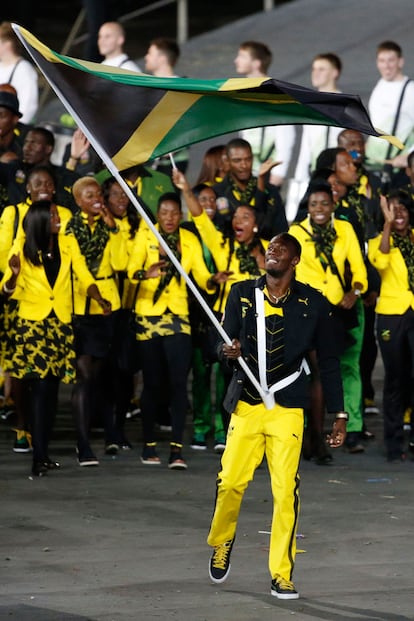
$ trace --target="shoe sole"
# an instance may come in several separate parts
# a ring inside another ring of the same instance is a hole
[[[167,465],[169,469],[178,470],[186,470],[188,467],[186,463],[184,462],[180,462],[176,461]]]
[[[293,593],[285,594],[281,594],[276,591],[272,589],[271,590],[271,595],[277,597],[278,599],[287,600],[299,599],[299,593]]]
[[[78,461],[79,466],[82,467],[98,466],[99,465],[99,461],[98,460],[94,460],[90,459],[92,460],[82,461]]]
[[[153,460],[144,459],[146,458],[141,457],[141,463],[147,465],[159,465],[161,464],[161,460],[160,459],[156,460],[152,459]]]
[[[229,575],[231,567],[231,563],[229,564],[228,569],[226,573],[222,578],[218,579],[213,577],[211,573],[210,562],[209,563],[208,571],[211,581],[215,584],[219,584],[224,583],[227,579]]]
[[[30,448],[13,448],[13,452],[18,453],[28,453],[32,451],[34,449]]]
[[[196,450],[200,450],[202,451],[207,450],[207,446],[194,445],[190,445],[191,449]]]

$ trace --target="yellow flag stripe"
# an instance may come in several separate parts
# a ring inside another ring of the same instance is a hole
[[[203,95],[180,93],[169,91],[164,96],[152,110],[123,146],[113,158],[115,165],[121,170],[133,165],[137,160],[144,162],[148,160],[157,146],[164,138],[168,132],[172,130],[177,122]]]

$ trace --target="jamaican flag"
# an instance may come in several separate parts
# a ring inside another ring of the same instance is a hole
[[[359,96],[337,93],[323,93],[297,85],[270,78],[245,78],[206,80],[186,78],[160,78],[64,56],[48,48],[24,28],[13,25],[16,33],[66,108],[100,146],[119,170],[148,161],[205,139],[251,127],[288,124],[311,124],[335,126],[357,130],[367,135],[382,136],[381,132],[374,129]],[[401,143],[393,137],[385,138],[402,149]]]

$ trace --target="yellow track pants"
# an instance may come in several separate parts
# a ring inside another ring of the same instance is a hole
[[[273,513],[269,557],[269,568],[272,579],[278,574],[291,581],[296,551],[296,533],[299,510],[299,479],[298,470],[302,444],[304,423],[303,410],[296,408],[285,408],[277,404],[270,411],[262,404],[253,406],[240,400],[235,411],[232,415],[227,436],[226,446],[217,480],[217,491],[215,509],[207,541],[210,546],[217,546],[235,537],[238,517],[244,493],[256,470],[266,455],[271,481],[273,500]]]

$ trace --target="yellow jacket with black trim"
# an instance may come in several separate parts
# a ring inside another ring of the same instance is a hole
[[[414,295],[409,286],[408,279],[408,271],[402,255],[399,249],[393,246],[392,239],[390,241],[390,253],[381,253],[380,246],[382,238],[382,234],[368,241],[368,258],[380,274],[381,282],[380,294],[377,300],[376,309],[376,313],[388,315],[403,315],[410,307],[414,309]],[[412,233],[414,236],[414,229]]]
[[[298,281],[308,284],[318,290],[334,305],[338,305],[344,296],[344,289],[338,276],[332,272],[329,266],[325,270],[316,254],[315,243],[311,237],[312,231],[307,218],[299,224],[292,224],[289,231],[301,244],[302,252],[300,261],[296,268],[296,277]],[[357,237],[351,224],[345,221],[334,219],[333,223],[337,236],[334,244],[333,257],[342,281],[345,282],[345,265],[348,260],[352,277],[352,286],[359,282],[362,286],[362,292],[367,291],[367,273],[360,247]]]
[[[118,310],[121,305],[117,284],[115,277],[115,272],[120,271],[126,271],[128,263],[128,257],[125,240],[119,229],[116,233],[110,232],[108,241],[104,250],[99,268],[95,276],[99,289],[103,298],[110,301],[113,311]],[[74,313],[77,315],[99,315],[103,314],[102,308],[96,301],[88,297],[82,283],[75,277],[74,280]]]
[[[13,245],[13,241],[23,233],[23,220],[32,202],[29,198],[26,202],[22,202],[16,205],[8,205],[4,210],[0,219],[0,272],[4,273],[7,266],[8,257],[10,249]],[[57,208],[61,224],[61,231],[64,231],[68,222],[72,218],[72,213],[68,208],[58,205]]]
[[[160,316],[168,310],[177,315],[188,315],[188,296],[186,282],[181,275],[179,280],[174,276],[154,305],[153,298],[161,278],[153,278],[141,280],[135,306],[135,313],[144,316]],[[181,265],[186,273],[191,273],[200,288],[208,291],[207,282],[211,276],[206,266],[203,257],[201,244],[195,235],[186,229],[179,228],[179,240],[181,255]],[[159,261],[159,243],[155,236],[148,227],[141,227],[135,238],[135,242],[128,267],[128,277],[132,280],[138,270],[147,270],[150,266]]]
[[[236,256],[236,250],[240,245],[235,239],[233,251],[230,258],[229,256],[231,251],[229,238],[225,239],[220,231],[217,230],[205,211],[198,216],[192,218],[199,232],[200,236],[212,255],[218,271],[224,271],[228,270],[233,272],[227,281],[220,287],[224,289],[217,298],[214,306],[214,310],[219,311],[223,311],[232,285],[236,282],[252,279],[256,279],[257,275],[253,276],[246,272],[241,272],[239,259]],[[261,243],[265,252],[269,243],[269,241],[261,239]]]
[[[73,236],[60,233],[58,239],[60,254],[60,266],[57,278],[53,287],[49,284],[43,265],[35,266],[24,257],[23,248],[25,236],[21,235],[16,239],[10,251],[9,256],[20,253],[21,269],[18,277],[16,290],[12,297],[18,301],[18,315],[26,320],[38,321],[44,319],[53,311],[63,323],[70,323],[72,316],[72,293],[71,272],[75,273],[85,291],[96,282],[88,269],[84,258],[80,251],[77,241]],[[7,268],[0,287],[11,278],[11,269]]]

